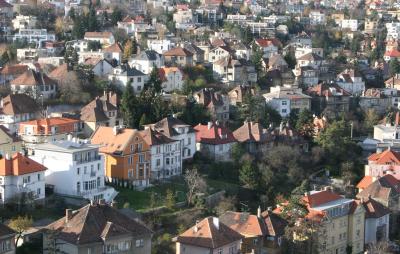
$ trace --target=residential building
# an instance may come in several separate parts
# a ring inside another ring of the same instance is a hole
[[[43,165],[19,153],[15,153],[14,155],[6,154],[7,155],[0,160],[0,204],[3,204],[13,200],[13,199],[18,198],[22,195],[27,195],[28,202],[33,201],[40,200],[45,198],[45,175],[46,167]]]
[[[205,88],[193,94],[195,100],[200,104],[204,105],[210,113],[211,117],[214,121],[218,121],[221,123],[226,123],[229,119],[229,100],[228,96],[224,95],[225,94],[218,93],[211,89]]]
[[[338,86],[342,87],[341,88],[355,96],[363,94],[365,90],[365,83],[363,80],[361,75],[357,70],[353,69],[347,69],[345,70],[339,74],[338,74],[336,82]]]
[[[231,105],[235,105],[243,103],[247,96],[248,98],[252,96],[255,96],[255,89],[250,86],[248,86],[238,85],[230,91],[228,93],[229,100]]]
[[[269,58],[277,54],[279,49],[282,45],[280,41],[276,39],[256,39],[255,42],[256,45],[262,50],[264,54],[263,57],[265,58]]]
[[[228,46],[224,45],[220,45],[211,49],[208,54],[208,60],[210,63],[214,63],[214,62],[222,59],[229,58],[233,56],[233,52]]]
[[[40,71],[28,70],[10,82],[11,90],[14,93],[25,93],[31,96],[35,99],[51,99],[56,97],[57,89],[57,82],[49,77],[44,73]]]
[[[84,39],[90,41],[97,41],[101,43],[103,45],[107,46],[111,45],[115,43],[115,39],[112,33],[110,32],[86,32],[84,36]]]
[[[153,232],[142,223],[125,215],[114,207],[101,202],[98,204],[92,203],[74,211],[71,209],[66,209],[65,216],[47,226],[43,230],[43,246],[47,246],[51,245],[51,241],[55,241],[60,244],[57,245],[60,251],[71,254],[88,253],[124,253],[151,254],[151,240]],[[46,254],[52,253],[46,249],[43,253]]]
[[[82,130],[86,137],[88,137],[95,131],[98,126],[107,126],[111,127],[118,126],[123,124],[123,120],[119,110],[119,99],[117,94],[112,92],[108,92],[110,93],[105,93],[102,97],[98,97],[85,106],[81,110],[81,114],[80,119],[82,122]]]
[[[105,59],[111,63],[120,64],[122,59],[123,51],[121,45],[117,42],[107,47],[103,50],[104,55],[104,59]]]
[[[389,148],[382,152],[378,152],[371,154],[368,158],[368,163],[365,167],[365,176],[373,177],[371,178],[374,179],[381,177],[387,174],[391,174],[396,178],[400,180],[400,153]]]
[[[129,65],[134,68],[144,73],[145,74],[150,74],[154,67],[155,66],[156,68],[160,68],[164,66],[164,62],[163,55],[161,55],[155,51],[153,50],[147,50],[140,52],[137,56],[132,59],[129,60]]]
[[[161,133],[167,137],[174,140],[180,141],[181,153],[182,159],[185,160],[192,159],[194,154],[196,150],[196,135],[194,129],[189,125],[174,117],[166,117],[156,123],[146,126],[146,128],[151,128]]]
[[[0,3],[0,28],[2,36],[5,40],[5,36],[7,36],[11,34],[12,27],[11,22],[14,14],[13,9],[14,6],[7,1],[3,0],[1,0]]]
[[[107,179],[110,182],[133,186],[140,189],[148,186],[151,172],[151,142],[145,139],[151,137],[147,134],[148,130],[142,131],[134,129],[129,129],[116,126],[112,127],[101,126],[96,129],[91,138],[91,142],[94,144],[100,145],[100,152],[105,156],[105,171]]]
[[[365,220],[365,211],[364,207],[354,200],[343,197],[335,193],[328,187],[324,190],[307,192],[303,198],[308,211],[306,218],[314,221],[320,225],[318,229],[319,236],[318,239],[318,248],[320,252],[325,254],[332,253],[345,253],[348,246],[352,246],[351,253],[361,253],[364,249],[364,234],[365,230],[364,226]]]
[[[20,122],[36,119],[40,114],[40,110],[34,99],[25,94],[11,94],[6,97],[2,98],[0,102],[0,124],[8,128],[11,134],[15,134],[18,131]]]
[[[7,154],[11,155],[17,152],[21,152],[22,150],[22,141],[16,134],[12,134],[9,129],[4,126],[5,125],[0,125],[0,140],[2,141],[0,145],[0,157],[3,157]]]
[[[354,19],[345,19],[341,21],[341,28],[344,29],[348,29],[353,32],[358,31],[358,20]]]
[[[302,89],[300,88],[293,87],[290,85],[286,85],[282,87],[281,86],[271,87],[270,91],[271,92],[263,95],[266,101],[266,104],[271,106],[273,108],[283,117],[288,117],[293,110],[299,112],[303,110],[311,110],[311,97],[302,93]]]
[[[52,117],[50,118],[46,118],[23,122],[20,123],[19,126],[18,136],[24,141],[25,148],[29,149],[27,150],[33,149],[36,144],[52,142],[59,140],[66,140],[68,135],[76,136],[80,131],[81,124],[80,120],[60,117]]]
[[[3,85],[9,85],[9,82],[13,80],[19,76],[20,75],[24,73],[29,69],[28,65],[18,64],[16,65],[6,65],[0,72],[0,84]]]
[[[154,130],[151,128],[146,128],[143,134],[144,139],[150,147],[151,151],[151,169],[150,178],[153,180],[161,180],[170,178],[174,176],[182,175],[182,157],[181,152],[180,141],[171,139],[167,137],[163,134]]]
[[[207,125],[198,124],[194,129],[196,133],[196,150],[207,157],[216,161],[230,161],[232,158],[232,149],[233,145],[237,143],[234,137],[232,132],[226,127],[222,125],[217,122],[208,122]]]
[[[193,64],[193,53],[186,49],[181,47],[176,47],[164,52],[163,54],[165,61],[165,63],[171,65],[175,65],[183,67],[188,66],[192,66]]]
[[[315,53],[308,53],[306,54],[301,56],[296,59],[297,61],[297,66],[299,67],[303,67],[308,66],[312,67],[317,70],[319,70],[320,66],[323,64],[324,58],[319,55]]]
[[[213,66],[214,77],[219,80],[220,80],[224,83],[244,83],[245,80],[247,80],[244,66],[242,65],[240,61],[235,59],[230,56],[227,56],[229,57],[219,59],[219,60],[214,61],[212,66]]]
[[[385,91],[384,89],[374,88],[370,88],[365,91],[359,99],[359,105],[361,109],[366,110],[373,109],[376,113],[380,114],[384,114],[388,108],[392,107],[392,95],[388,95]],[[397,96],[397,92],[396,90],[396,94]]]
[[[125,30],[128,35],[132,35],[136,36],[147,31],[151,29],[151,25],[147,22],[146,23],[143,17],[138,15],[134,18],[132,18],[128,16],[123,19],[123,20],[118,22],[117,25],[119,29],[121,29]]]
[[[87,58],[84,63],[84,65],[88,66],[95,76],[100,77],[108,77],[106,76],[113,72],[113,67],[111,63],[107,60],[100,58]]]
[[[3,224],[0,223],[0,239],[1,253],[4,254],[15,254],[16,252],[15,240],[16,232],[7,226]]]
[[[135,94],[139,94],[142,90],[149,76],[134,67],[133,68],[128,65],[121,65],[113,69],[112,73],[108,75],[108,79],[118,86],[125,88],[129,82],[132,86]]]
[[[61,140],[48,143],[35,145],[34,154],[30,157],[37,162],[42,164],[47,167],[46,176],[46,184],[52,187],[55,193],[61,195],[90,200],[97,200],[104,199],[110,203],[118,193],[113,188],[105,185],[105,181],[104,160],[103,156],[99,154],[99,146],[91,144],[85,141],[70,137],[66,140]]]
[[[390,223],[389,223],[391,211],[380,203],[371,198],[361,199],[360,203],[364,208],[366,212],[365,217],[365,233],[364,244],[367,246],[376,244],[379,242],[385,242],[389,240],[389,231]]]
[[[148,48],[155,51],[159,54],[162,54],[167,51],[175,47],[175,45],[171,40],[167,39],[162,39],[158,40],[148,40],[147,43]]]
[[[181,46],[192,53],[193,54],[193,58],[194,64],[203,64],[205,59],[205,54],[204,50],[203,50],[193,43],[189,42],[185,42],[181,43]]]
[[[318,11],[311,11],[309,15],[310,20],[310,24],[313,25],[322,25],[326,24],[326,18],[325,13]]]
[[[20,28],[18,32],[13,35],[13,41],[26,41],[29,43],[35,43],[38,48],[40,48],[43,42],[48,41],[55,41],[56,39],[55,34],[48,33],[47,29],[24,29]]]
[[[175,91],[180,90],[183,88],[184,79],[184,75],[182,71],[177,67],[163,67],[159,69],[159,74],[162,81],[162,90],[165,92],[171,92]]]
[[[176,29],[180,29],[185,30],[191,28],[195,26],[195,17],[191,9],[189,9],[187,5],[179,5],[179,7],[176,13],[173,14],[173,20],[175,23],[175,25]]]
[[[273,137],[268,130],[264,128],[258,122],[245,121],[243,125],[234,131],[233,134],[238,143],[244,144],[246,151],[252,154],[262,154],[269,150],[273,145]]]
[[[30,16],[18,15],[12,20],[12,25],[14,30],[25,29],[32,29],[36,27],[37,19],[38,18],[34,16]]]
[[[176,254],[195,253],[230,253],[235,254],[240,253],[240,245],[243,237],[238,233],[221,222],[215,217],[207,217],[190,228],[181,234],[175,239],[176,243]]]

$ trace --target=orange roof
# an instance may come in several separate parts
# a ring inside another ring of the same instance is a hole
[[[8,65],[3,68],[0,72],[3,75],[16,75],[21,74],[28,70],[29,69],[27,65],[17,64],[19,65]]]
[[[396,57],[400,57],[400,51],[396,50],[398,49],[393,49],[389,51],[386,51],[384,55],[385,56],[394,57],[398,58]]]
[[[220,216],[220,220],[226,225],[237,232],[244,236],[251,236],[249,237],[258,236],[265,236],[265,228],[260,219],[255,215],[245,213],[228,211]]]
[[[0,161],[0,175],[3,176],[8,176],[12,175],[15,176],[33,173],[43,171],[47,169],[46,167],[39,163],[27,157],[26,157],[19,153],[17,153],[13,155],[11,159],[2,158]]]
[[[229,129],[224,126],[220,125],[216,123],[210,123],[206,125],[197,124],[194,128],[196,132],[196,142],[209,144],[214,145],[222,144],[235,143],[236,141],[235,137],[234,137],[232,132]]]
[[[274,39],[256,39],[257,44],[261,47],[267,47],[273,45],[271,46],[280,47],[282,45],[280,41],[278,39],[272,38]]]
[[[116,43],[113,44],[103,50],[105,52],[114,52],[119,53],[123,52],[122,47],[121,49],[121,45],[116,42]]]
[[[375,153],[371,155],[368,157],[368,161],[373,161],[377,164],[400,164],[400,153],[394,151],[389,149],[388,149],[381,153]]]
[[[356,187],[359,189],[364,189],[370,185],[373,181],[373,177],[371,176],[364,176],[362,180],[358,183]]]
[[[55,117],[51,118],[46,118],[35,120],[23,122],[20,123],[20,125],[26,125],[45,126],[63,125],[65,124],[74,124],[79,122],[79,120],[75,119],[66,118],[60,117]]]
[[[343,198],[339,195],[335,193],[330,190],[324,190],[322,191],[317,192],[310,194],[309,194],[303,198],[303,199],[310,208],[317,206],[333,201],[340,199],[342,199]]]
[[[108,38],[112,36],[113,34],[110,32],[86,32],[84,36],[86,38]]]
[[[193,56],[193,53],[184,48],[180,47],[176,47],[176,48],[171,49],[163,53],[164,56]]]

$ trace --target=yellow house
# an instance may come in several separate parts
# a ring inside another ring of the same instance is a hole
[[[10,134],[9,129],[5,127],[2,125],[0,125],[0,155],[3,157],[7,154],[11,155],[17,152],[21,152],[22,150],[22,140],[20,140],[17,136]]]
[[[308,218],[313,219],[318,219],[322,226],[318,228],[319,232],[319,248],[321,254],[335,254],[348,253],[349,248],[353,254],[362,253],[364,249],[364,235],[365,209],[359,202],[353,199],[345,198],[335,193],[328,188],[324,190],[308,192],[303,198],[309,211]]]

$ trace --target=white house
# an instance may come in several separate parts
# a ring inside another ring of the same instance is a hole
[[[395,39],[399,39],[400,37],[400,22],[392,22],[390,23],[386,23],[387,34],[387,38],[390,39],[390,38]]]
[[[322,25],[326,23],[326,17],[325,13],[323,13],[319,11],[311,11],[309,15],[310,20],[310,24],[313,25]]]
[[[111,62],[115,60],[117,64],[120,64],[122,57],[123,51],[121,46],[119,43],[115,43],[111,45],[103,50],[104,55],[104,59],[105,59]]]
[[[105,176],[104,159],[99,153],[99,146],[86,143],[85,141],[69,137],[68,140],[64,140],[56,141],[52,143],[40,144],[35,147],[34,155],[31,158],[47,167],[46,176],[46,184],[54,186],[54,192],[63,195],[72,196],[92,200],[106,199],[106,202],[111,202],[117,194],[113,187],[105,186]]]
[[[181,9],[180,9],[175,13],[173,15],[173,20],[175,23],[175,25],[176,29],[180,29],[185,30],[189,28],[191,28],[195,26],[195,17],[191,9],[185,8]]]
[[[174,117],[166,117],[158,122],[145,127],[150,127],[155,130],[163,134],[169,138],[175,140],[180,141],[181,152],[183,160],[192,159],[194,154],[196,150],[196,135],[194,129],[189,125]]]
[[[19,29],[19,33],[14,34],[13,39],[13,41],[26,41],[29,43],[36,43],[37,47],[41,47],[42,42],[47,41],[55,41],[56,39],[55,34],[48,33],[47,29],[31,29],[25,28],[27,29]]]
[[[156,40],[158,39],[150,40],[150,38],[147,42],[147,45],[150,50],[154,50],[155,51],[159,54],[162,54],[167,51],[175,47],[175,43],[168,39],[164,39]]]
[[[89,58],[85,60],[84,64],[92,67],[91,69],[96,76],[100,77],[105,76],[113,72],[113,66],[107,60],[99,58]]]
[[[365,245],[375,244],[378,242],[382,241],[384,242],[389,240],[389,229],[390,225],[389,218],[391,212],[388,208],[373,199],[369,198],[366,200],[360,200],[366,211],[365,218]]]
[[[151,151],[151,172],[150,177],[154,180],[160,180],[169,178],[174,176],[181,175],[182,171],[182,151],[180,141],[169,138],[162,133],[151,129],[150,126],[145,126],[146,130],[148,130],[145,135],[151,135],[152,137],[148,139],[144,138],[146,140],[150,140],[149,144]]]
[[[354,19],[345,19],[341,21],[341,25],[340,23],[342,29],[349,29],[353,32],[357,31],[358,27],[358,20]]]
[[[67,41],[65,44],[65,48],[71,47],[75,49],[78,52],[83,52],[88,51],[88,40],[70,40],[72,41]]]
[[[265,58],[269,58],[274,55],[277,54],[278,54],[279,48],[281,45],[281,43],[276,39],[256,39],[255,42],[256,45],[262,50],[264,54],[263,57]]]
[[[167,92],[171,92],[175,90],[181,90],[183,86],[184,81],[183,76],[183,72],[177,67],[163,67],[159,69],[159,71],[160,77],[162,81],[162,87],[163,91]]]
[[[336,83],[342,88],[353,95],[361,95],[365,90],[365,83],[363,80],[361,75],[357,70],[353,69],[346,69],[337,76],[337,78]]]
[[[46,167],[19,153],[15,153],[12,157],[8,154],[0,160],[0,204],[6,203],[11,200],[9,199],[18,198],[19,195],[26,194],[28,199],[38,200],[45,198],[45,173]]]
[[[140,93],[144,87],[144,85],[148,78],[148,75],[147,75],[140,71],[135,68],[132,68],[127,65],[123,66],[122,65],[115,68],[114,69],[112,73],[108,75],[109,80],[110,80],[117,85],[125,87],[130,82],[133,88],[133,89],[136,94]]]
[[[229,47],[225,46],[219,46],[210,50],[209,55],[208,61],[212,63],[221,59],[229,57],[233,53]]]
[[[84,36],[84,39],[90,41],[97,41],[101,43],[103,45],[111,45],[115,43],[115,39],[112,33],[110,32],[86,32]]]
[[[32,29],[36,27],[37,19],[37,17],[35,16],[31,16],[17,15],[12,21],[13,29],[17,30],[22,29]]]
[[[129,60],[129,65],[133,68],[135,68],[145,74],[148,74],[152,72],[154,65],[158,68],[164,66],[164,59],[162,55],[153,50],[148,50],[140,52],[136,57],[132,58],[134,59]]]

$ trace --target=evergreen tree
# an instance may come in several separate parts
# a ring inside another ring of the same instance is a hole
[[[400,73],[400,63],[397,58],[394,58],[390,60],[389,66],[390,74],[393,75]]]
[[[243,40],[243,42],[247,45],[248,45],[253,41],[254,37],[251,30],[249,26],[247,26],[244,31]]]
[[[252,50],[253,52],[251,57],[251,61],[255,67],[258,77],[259,77],[262,71],[262,63],[263,53],[261,49],[254,43],[253,42]]]
[[[290,69],[294,69],[296,65],[296,60],[295,56],[291,53],[289,53],[284,56],[284,60],[287,62],[288,66]]]
[[[74,21],[76,17],[75,11],[76,10],[72,7],[69,12],[68,14],[70,18]]]
[[[112,14],[111,15],[111,22],[113,25],[117,25],[117,22],[122,20],[123,16],[122,12],[119,8],[115,7],[113,10]]]
[[[150,74],[149,80],[147,81],[145,85],[145,89],[152,87],[156,93],[160,93],[162,89],[162,81],[160,78],[159,71],[156,65],[154,64],[153,63],[153,68]]]
[[[124,121],[125,124],[130,128],[135,128],[136,126],[135,121],[136,113],[135,115],[136,105],[136,98],[133,92],[133,88],[131,83],[129,82],[126,87],[124,92],[122,96],[121,105],[121,109]]]
[[[147,117],[145,112],[140,119],[139,125],[142,127],[145,125],[150,123],[150,122]]]
[[[295,126],[298,132],[305,137],[310,139],[312,138],[314,134],[314,130],[313,117],[312,112],[307,109],[302,109],[304,110],[301,110],[298,116],[298,118],[296,122],[296,126]]]
[[[87,30],[91,32],[99,30],[98,29],[98,24],[97,20],[96,13],[95,9],[92,4],[90,4],[89,8],[89,12],[87,20],[88,23],[87,26],[88,29]],[[91,3],[91,1],[89,2]]]
[[[139,46],[137,41],[135,37],[133,37],[132,44],[132,54],[137,54],[138,50],[138,46]]]
[[[76,39],[82,39],[86,31],[86,19],[84,16],[78,15],[80,16],[76,16],[76,17],[74,20],[72,32],[72,36]]]
[[[257,168],[253,167],[251,162],[247,160],[243,162],[243,164],[239,171],[239,179],[241,183],[245,186],[250,189],[256,189],[258,185],[258,175]]]

